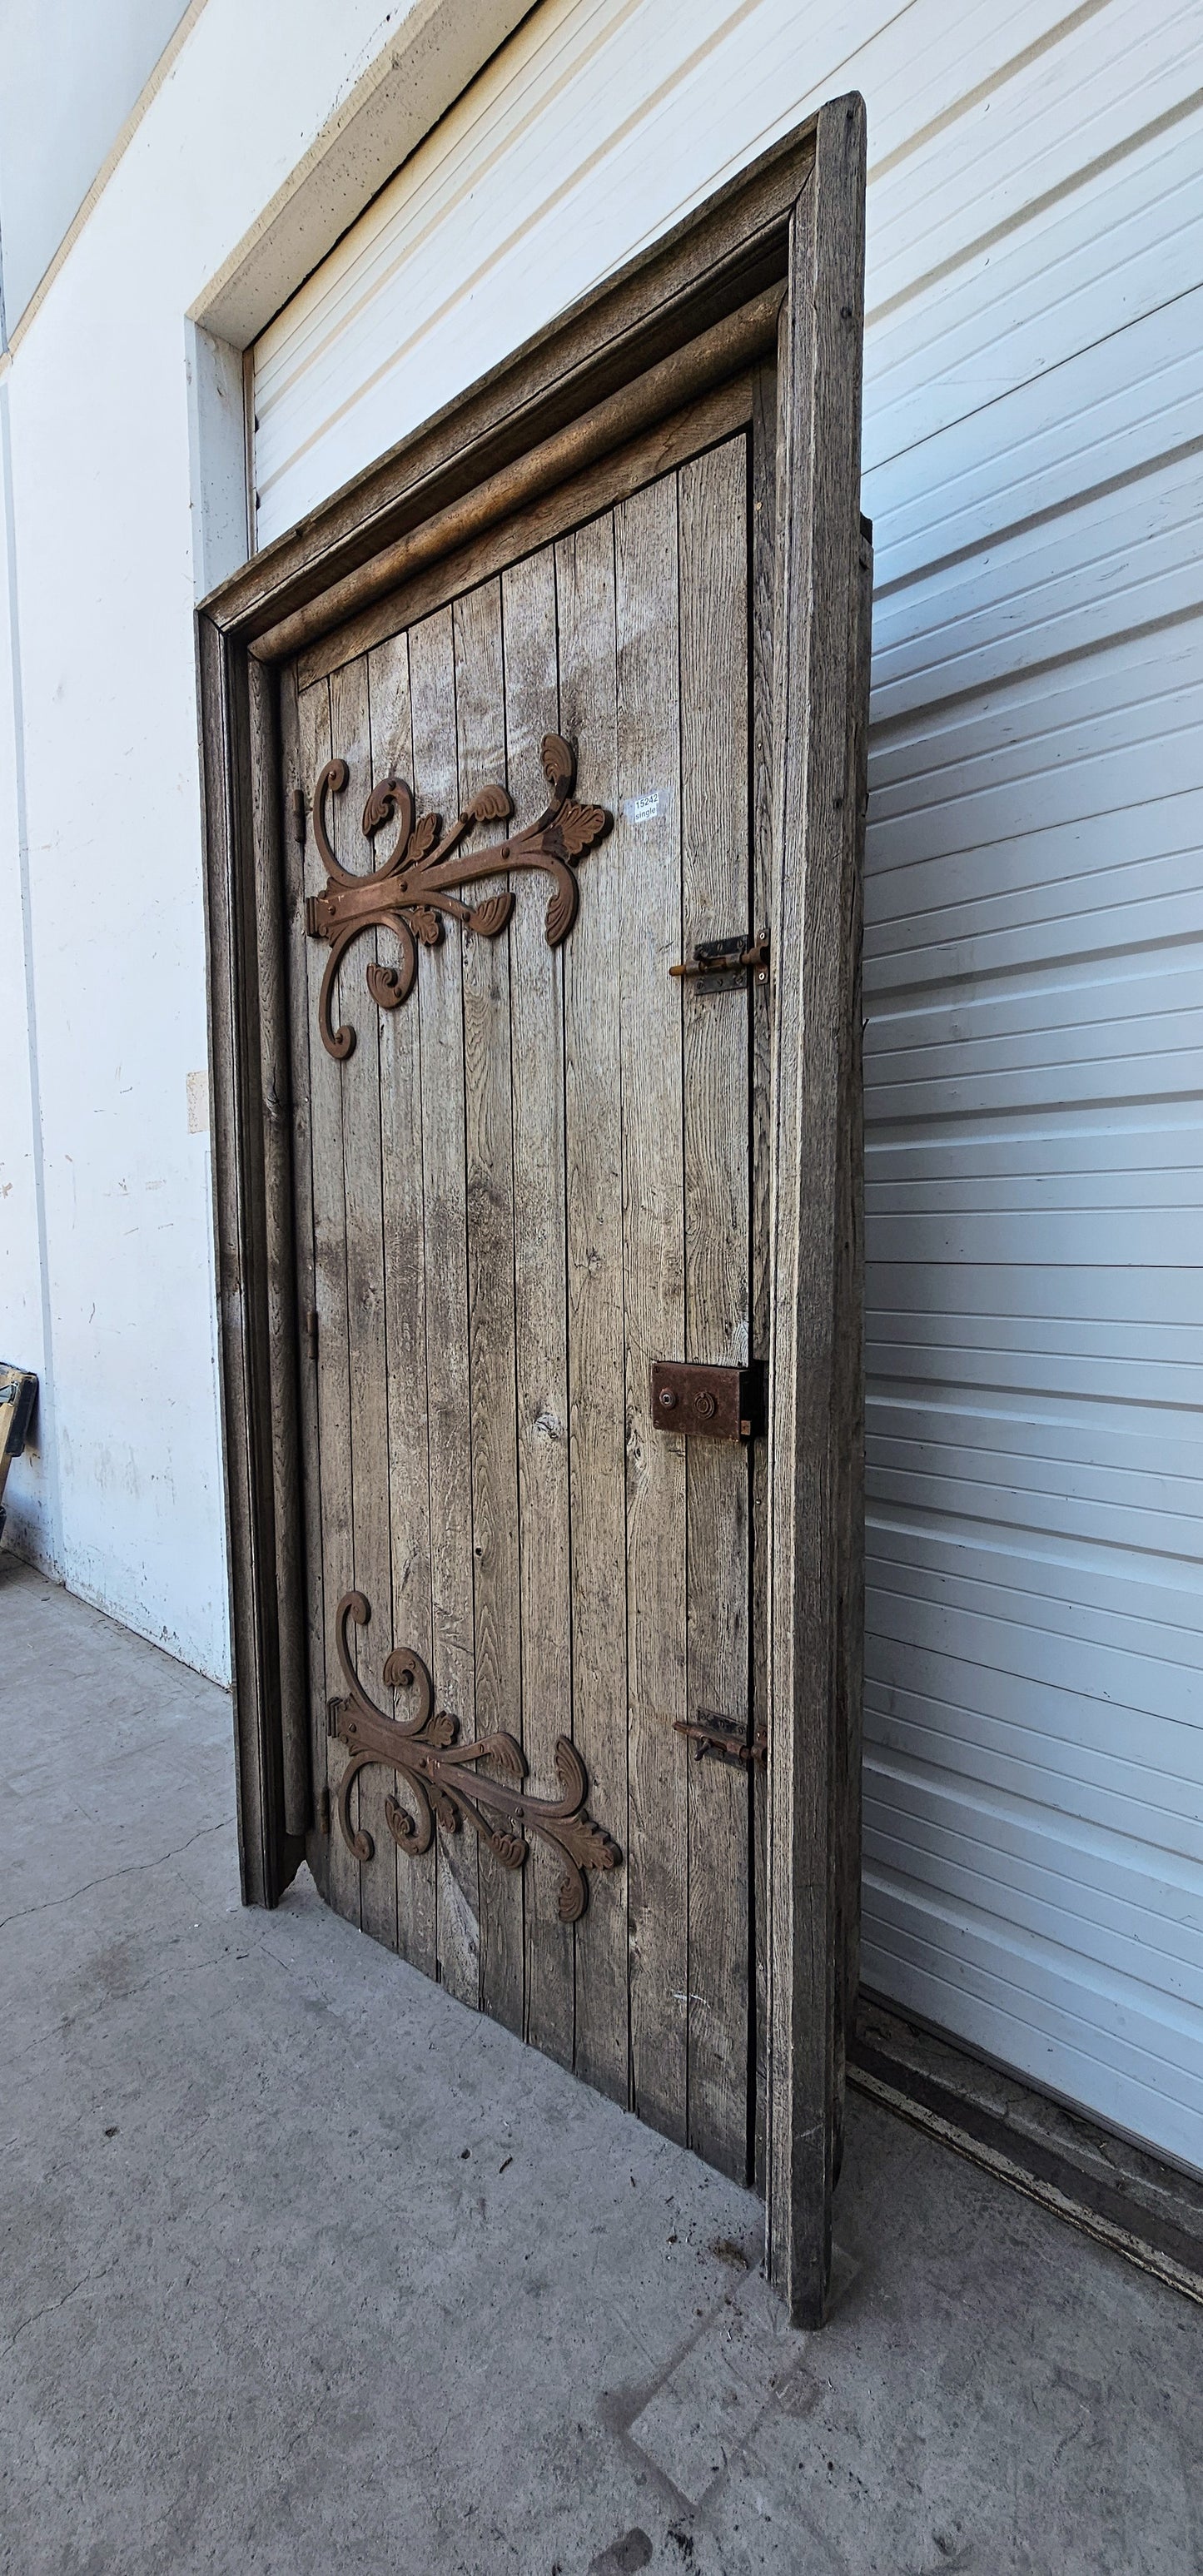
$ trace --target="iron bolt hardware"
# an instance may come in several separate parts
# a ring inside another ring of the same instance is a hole
[[[748,1740],[742,1727],[732,1721],[707,1712],[699,1712],[695,1720],[674,1720],[674,1730],[696,1744],[696,1758],[699,1762],[708,1755],[737,1767],[765,1767],[767,1760],[767,1733],[763,1726],[758,1728],[752,1740]]]
[[[750,975],[761,985],[767,984],[769,972],[769,936],[763,932],[750,942],[738,937],[697,943],[692,958],[673,965],[668,969],[672,977],[693,982],[698,993],[713,993],[739,989]]]
[[[650,1368],[650,1397],[653,1428],[677,1436],[700,1436],[737,1441],[749,1440],[761,1426],[763,1414],[763,1371],[758,1367],[718,1366],[670,1360],[654,1360]]]

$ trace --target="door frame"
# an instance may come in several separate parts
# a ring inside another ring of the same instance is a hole
[[[272,1907],[295,1875],[312,1822],[282,845],[289,818],[279,785],[280,665],[396,590],[416,568],[451,552],[776,351],[778,404],[771,802],[774,892],[769,1459],[766,2240],[768,2269],[798,2324],[821,2322],[830,2267],[832,2190],[840,2152],[844,2035],[854,1998],[858,1915],[862,1496],[859,949],[868,650],[868,559],[859,506],[865,116],[856,94],[831,102],[684,221],[215,590],[197,609],[220,1358],[243,1901]]]

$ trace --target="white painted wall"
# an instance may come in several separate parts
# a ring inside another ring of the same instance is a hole
[[[0,1074],[0,1356],[35,1367],[42,1381],[38,1450],[11,1470],[9,1539],[75,1589],[205,1672],[225,1676],[228,1653],[215,1364],[208,1141],[188,1120],[206,1044],[193,606],[198,592],[237,557],[246,523],[230,492],[242,440],[222,429],[221,365],[200,369],[188,315],[204,308],[215,279],[255,312],[255,253],[267,216],[309,174],[295,213],[305,264],[340,231],[356,176],[356,138],[406,73],[406,30],[424,31],[420,71],[428,120],[486,55],[514,14],[478,6],[306,0],[207,0],[65,257],[0,361],[0,386],[11,455],[5,612],[0,621]],[[405,121],[390,107],[363,148],[360,204],[378,182],[381,151]],[[15,633],[20,743],[7,657]],[[288,274],[277,239],[272,278]]]
[[[39,1219],[40,1130],[35,1110],[36,1051],[30,1044],[32,1001],[28,972],[26,861],[15,590],[12,574],[13,501],[8,381],[0,376],[0,1315],[1,1359],[19,1353],[19,1363],[43,1377],[46,1364]],[[35,1416],[25,1455],[10,1471],[6,1499],[6,1541],[21,1553],[54,1552],[55,1497],[42,1452],[42,1420]]]
[[[7,328],[12,331],[95,179],[185,10],[180,0],[34,0],[6,0],[0,15],[0,222]]]

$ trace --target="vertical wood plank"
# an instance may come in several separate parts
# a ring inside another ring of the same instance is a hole
[[[747,446],[741,436],[699,457],[679,471],[682,935],[685,956],[702,940],[749,932]],[[689,1763],[688,2143],[709,2162],[743,2181],[747,2171],[751,1966],[749,1941],[750,1771],[694,1758]],[[687,985],[684,994],[685,1357],[706,1363],[744,1363],[749,1355],[749,1252],[750,992],[702,994]],[[749,1450],[740,1444],[687,1441],[687,1695],[691,1714],[715,1713],[747,1735],[749,1696]]]
[[[344,1016],[356,1030],[356,1045],[341,1067],[352,1487],[353,1581],[372,1606],[370,1624],[353,1632],[358,1669],[373,1697],[384,1698],[382,1671],[389,1650],[392,1585],[388,1505],[387,1370],[382,1204],[379,1046],[381,1014],[365,986],[366,967],[377,954],[377,935],[370,932],[355,943],[342,970]],[[372,765],[366,660],[360,658],[334,673],[330,682],[333,753],[348,764],[348,785],[332,803],[331,844],[341,864],[355,873],[368,873],[376,855],[360,827],[370,790]],[[385,1799],[396,1783],[383,1769],[372,1765],[361,1774],[355,1792],[360,1827],[372,1837],[373,1856],[361,1865],[360,1919],[364,1929],[393,1947],[397,1941],[397,1852],[385,1818]]]
[[[423,1240],[425,1268],[431,1596],[431,1663],[437,1704],[457,1716],[463,1741],[476,1734],[466,1200],[463,996],[460,928],[452,921],[440,945],[421,954],[416,994],[404,1008],[420,1008]],[[415,790],[420,812],[435,811],[449,821],[458,810],[454,665],[451,612],[444,609],[410,632],[410,678]],[[436,1974],[461,2001],[478,2007],[480,1997],[479,1867],[477,1837],[471,1831],[440,1834],[436,1878]]]
[[[304,905],[304,855],[292,821],[292,790],[305,785],[295,677],[290,669],[281,681],[281,794],[284,817],[282,839],[291,1090],[296,1320],[301,1478],[300,1506],[304,1533],[304,1604],[311,1780],[320,1789],[326,1780],[325,1633],[321,1530],[321,1474],[318,1417],[317,1346],[308,1318],[316,1313],[314,1241],[309,987]],[[319,1890],[326,1895],[329,1870],[329,1835],[315,1825],[307,1840],[307,1858]]]
[[[313,1243],[313,1308],[317,1315],[317,1419],[321,1466],[320,1529],[325,1623],[321,1704],[345,1690],[334,1644],[334,1614],[339,1596],[350,1586],[353,1561],[350,1372],[346,1262],[341,1069],[326,1052],[317,1033],[318,998],[327,953],[323,942],[305,939],[310,1068],[310,1105]],[[331,756],[330,689],[325,681],[301,693],[297,707],[302,786],[310,810],[317,776]],[[334,1823],[329,1840],[328,1895],[332,1905],[350,1920],[359,1923],[360,1870]],[[326,1773],[332,1816],[347,1752],[338,1740],[326,1738]],[[304,853],[305,894],[322,892],[326,875],[311,832]]]
[[[303,1838],[312,1811],[304,1622],[295,1292],[295,1236],[292,1193],[291,1084],[282,863],[278,680],[266,667],[252,661],[248,673],[248,713],[251,778],[262,1129],[265,1317],[270,1393],[270,1441],[275,1552],[274,1596],[283,1826],[289,1837]]]
[[[867,772],[873,576],[873,538],[865,522],[859,547],[856,613],[850,638],[849,690],[853,733],[851,766],[855,820],[847,918],[850,982],[840,1108],[845,1163],[837,1218],[839,1243],[836,1296],[839,1325],[835,1402],[844,1458],[837,1540],[836,1593],[842,1611],[836,1637],[838,1763],[834,1814],[837,1851],[835,2136],[832,2177],[838,2178],[843,2149],[847,2047],[852,2032],[860,1970],[864,1609],[864,1378],[863,1355],[864,1248],[863,1024],[861,963],[863,932],[863,842],[868,800]]]
[[[773,808],[774,615],[776,567],[777,370],[773,361],[756,371],[751,430],[751,604],[752,909],[756,930],[769,932],[771,958],[775,954]],[[772,1253],[770,1215],[772,1144],[772,1045],[771,966],[769,987],[754,986],[752,995],[751,1254],[751,1349],[755,1358],[767,1360],[771,1337]],[[767,1769],[754,1772],[751,1863],[754,2000],[753,2033],[753,2181],[764,2191],[767,2118]],[[768,1690],[769,1600],[769,1444],[763,1439],[752,1444],[752,1654],[751,1675],[753,1725],[767,1736],[773,1722]]]
[[[518,1447],[523,1744],[532,1777],[542,1795],[558,1795],[554,1756],[557,1737],[572,1732],[564,1126],[563,952],[548,949],[544,928],[547,888],[541,880],[519,880],[510,944],[514,1221],[514,1290]],[[507,781],[520,823],[538,814],[548,795],[539,751],[544,734],[559,730],[555,573],[552,552],[546,549],[513,567],[502,578]],[[552,1849],[535,1841],[525,1871],[526,1990],[525,2037],[565,2066],[573,2064],[573,1931],[558,1919],[561,1866]],[[585,862],[583,901],[591,895]]]
[[[618,772],[621,909],[617,941],[621,992],[626,1352],[630,2028],[634,2108],[649,2124],[680,2140],[686,2134],[688,1861],[686,1740],[672,1730],[685,1713],[685,1443],[652,1430],[648,1375],[653,1357],[682,1353],[685,1318],[682,1209],[682,1013],[680,985],[669,977],[681,940],[676,477],[665,477],[615,512]]]
[[[852,1381],[841,1347],[860,1319],[840,1304],[844,1199],[852,1171],[846,1136],[856,882],[861,846],[851,645],[858,613],[860,392],[864,241],[865,122],[863,101],[852,96],[820,110],[813,175],[793,214],[781,391],[775,797],[779,919],[774,1104],[773,1594],[770,1698],[778,1721],[770,1753],[770,2056],[767,2239],[770,2271],[798,2324],[821,2323],[830,2264],[837,2065],[836,2025],[839,1843],[835,1815],[850,1666],[840,1644],[849,1610],[839,1586],[847,1481],[853,1470],[852,1427],[840,1411]]]
[[[628,1851],[626,1476],[621,1022],[618,950],[621,910],[621,838],[617,829],[582,865],[580,911],[563,953],[565,1033],[565,1200],[568,1313],[568,1396],[573,1666],[573,1736],[589,1771],[591,1811]],[[618,813],[614,536],[612,515],[606,513],[556,546],[561,729],[577,748],[579,794]],[[592,1887],[587,1917],[576,1933],[575,2068],[583,2079],[624,2105],[630,2099],[626,1868]]]
[[[463,950],[466,1190],[468,1245],[471,1459],[477,1732],[523,1734],[518,1528],[510,974],[510,933],[489,940],[465,930]],[[452,608],[460,805],[505,774],[504,696],[500,585],[494,581],[457,600]],[[482,1840],[479,1859],[481,2004],[490,2014],[518,2032],[523,2027],[524,1872],[509,1871]],[[474,903],[495,889],[473,885]]]
[[[398,1648],[413,1647],[432,1666],[429,1456],[423,1214],[423,1154],[420,996],[416,990],[402,1007],[381,1015],[379,1054],[388,1427],[388,1488],[392,1563],[391,1640]],[[367,659],[373,778],[398,777],[413,785],[413,753],[407,636],[403,632],[375,649]],[[402,1955],[429,1975],[435,1974],[437,1837],[427,1854],[397,1857],[397,1942]],[[382,835],[381,859],[392,845],[393,828]]]

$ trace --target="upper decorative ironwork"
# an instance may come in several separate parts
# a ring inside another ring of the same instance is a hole
[[[367,1764],[384,1765],[402,1775],[413,1798],[413,1812],[391,1796],[385,1800],[386,1823],[398,1848],[416,1857],[430,1848],[436,1819],[453,1833],[467,1819],[506,1868],[521,1869],[529,1854],[528,1832],[557,1847],[565,1866],[557,1907],[562,1922],[578,1921],[587,1903],[586,1871],[614,1869],[622,1859],[618,1845],[585,1811],[589,1777],[579,1753],[564,1735],[556,1740],[555,1765],[562,1793],[558,1800],[539,1798],[525,1789],[526,1762],[517,1740],[503,1731],[460,1745],[456,1717],[435,1709],[432,1676],[413,1649],[393,1649],[382,1668],[385,1688],[418,1692],[414,1715],[401,1720],[377,1706],[358,1679],[349,1643],[349,1622],[365,1626],[371,1609],[363,1593],[352,1591],[340,1600],[336,1614],[336,1647],[350,1696],[329,1702],[329,1732],[345,1744],[350,1755],[337,1792],[338,1823],[349,1851],[362,1863],[372,1859],[373,1837],[351,1823],[349,1800],[354,1781]],[[478,1768],[488,1758],[504,1776],[493,1777]]]
[[[392,775],[374,786],[363,809],[362,830],[369,842],[392,819],[399,827],[391,855],[373,872],[360,875],[341,866],[331,849],[326,824],[327,796],[345,791],[350,771],[341,757],[327,763],[317,779],[312,806],[314,834],[327,875],[326,890],[306,900],[308,934],[330,941],[330,954],[319,991],[318,1020],[323,1044],[336,1061],[348,1058],[356,1042],[352,1027],[332,1027],[331,1010],[338,972],[346,951],[361,932],[378,927],[394,933],[400,949],[400,965],[384,966],[373,960],[366,968],[366,988],[381,1009],[395,1009],[408,998],[416,981],[419,945],[436,946],[443,937],[443,915],[488,938],[497,937],[511,918],[515,894],[507,887],[472,907],[461,901],[451,889],[517,870],[542,871],[554,881],[545,923],[548,945],[559,946],[573,925],[579,900],[575,863],[607,833],[613,818],[603,807],[572,802],[575,753],[562,737],[547,735],[540,754],[552,796],[542,815],[520,832],[469,855],[461,847],[470,832],[483,822],[508,820],[513,810],[507,790],[496,784],[482,788],[445,834],[438,814],[416,815],[414,795],[406,781]]]

